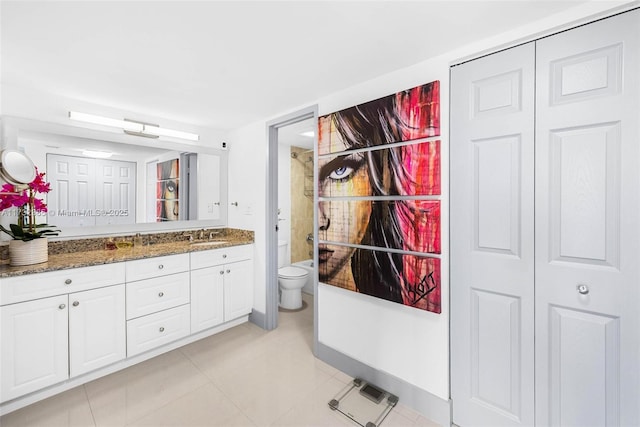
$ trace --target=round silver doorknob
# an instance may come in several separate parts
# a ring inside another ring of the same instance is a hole
[[[577,291],[581,294],[583,295],[587,295],[589,293],[589,289],[587,285],[583,284],[578,284],[576,287]]]

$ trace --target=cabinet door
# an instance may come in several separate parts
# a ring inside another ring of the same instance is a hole
[[[483,425],[502,426],[534,425],[534,220],[533,216],[534,190],[534,43],[530,43],[454,67],[451,71],[451,378],[454,423],[461,426]]]
[[[64,295],[0,307],[1,336],[0,363],[0,397],[3,402],[68,379],[68,320],[67,295]]]
[[[224,265],[224,320],[229,321],[250,313],[253,305],[253,260],[243,261]]]
[[[536,421],[538,425],[560,426],[640,426],[640,266],[640,143],[640,9],[570,30],[537,42],[536,186],[536,268],[535,320],[536,324]]]
[[[191,332],[193,333],[207,329],[220,324],[224,321],[224,266],[220,266],[205,268],[191,271]]]
[[[76,293],[69,295],[69,354],[70,376],[76,376],[121,360],[126,357],[125,284]]]

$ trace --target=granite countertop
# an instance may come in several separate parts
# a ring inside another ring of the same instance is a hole
[[[185,240],[150,244],[140,246],[122,247],[111,250],[87,250],[63,253],[49,254],[48,262],[25,266],[10,266],[8,260],[0,262],[0,278],[10,277],[38,273],[97,265],[169,255],[216,249],[254,243],[253,234],[248,235],[234,235],[212,240],[195,241],[191,243]]]

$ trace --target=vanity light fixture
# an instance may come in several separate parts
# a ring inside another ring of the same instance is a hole
[[[313,131],[308,131],[300,133],[301,136],[309,137],[313,137],[315,136],[315,132]]]
[[[152,138],[157,138],[160,136],[164,136],[190,140],[195,141],[199,141],[199,135],[192,133],[164,128],[162,128],[155,124],[146,123],[128,119],[115,119],[89,114],[69,111],[69,119],[90,123],[116,127],[123,129],[125,133],[137,136]]]
[[[74,120],[107,126],[118,127],[127,130],[137,132],[142,132],[144,127],[143,124],[135,122],[117,119],[114,119],[95,115],[71,111],[69,113],[69,119]]]
[[[144,128],[142,132],[143,133],[149,134],[157,136],[165,136],[178,138],[185,139],[193,141],[199,141],[199,135],[191,133],[169,129],[159,127],[159,126],[148,124],[144,124]]]

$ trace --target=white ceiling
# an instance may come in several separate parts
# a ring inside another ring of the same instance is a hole
[[[231,129],[314,103],[322,97],[383,74],[414,64],[464,45],[511,29],[580,4],[579,0],[565,1],[280,1],[3,1],[1,5],[1,35],[2,83],[45,91],[91,103],[190,124],[224,130]]]

